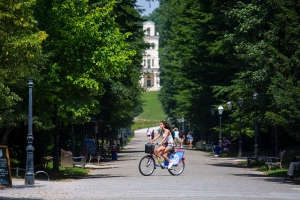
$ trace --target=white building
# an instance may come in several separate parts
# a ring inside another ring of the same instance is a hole
[[[142,76],[140,82],[140,83],[143,87],[147,88],[148,91],[155,91],[160,90],[159,66],[159,56],[158,52],[159,46],[159,36],[158,32],[155,32],[155,23],[151,21],[147,21],[143,23],[143,28],[145,35],[145,39],[144,37],[145,42],[150,44],[150,48],[147,49],[144,54],[143,59],[142,66],[143,64]]]

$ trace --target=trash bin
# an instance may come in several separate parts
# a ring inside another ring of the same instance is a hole
[[[111,154],[112,156],[112,160],[117,160],[117,153],[118,149],[115,147],[113,149],[112,147]]]

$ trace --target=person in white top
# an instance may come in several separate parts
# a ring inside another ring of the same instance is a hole
[[[174,130],[174,138],[175,146],[176,148],[178,143],[181,148],[181,145],[179,137],[179,133],[178,128],[175,127]]]
[[[167,156],[168,153],[173,149],[174,143],[171,133],[171,129],[172,130],[169,124],[165,121],[161,121],[160,124],[160,130],[161,130],[156,137],[149,141],[149,143],[152,143],[162,135],[163,137],[162,142],[157,144],[160,146],[156,151],[158,156],[162,156],[169,164],[168,165],[168,169],[170,169],[171,168],[173,164]]]
[[[149,127],[146,132],[147,137],[150,142],[151,139],[151,133]]]

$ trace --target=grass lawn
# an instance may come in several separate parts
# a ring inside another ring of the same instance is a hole
[[[144,92],[141,97],[143,102],[143,110],[144,112],[137,116],[135,121],[131,128],[134,130],[142,128],[145,128],[153,126],[158,126],[160,121],[162,120],[166,120],[167,115],[163,112],[162,106],[158,98],[159,91],[153,91],[149,92]]]

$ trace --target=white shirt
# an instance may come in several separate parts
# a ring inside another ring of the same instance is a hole
[[[174,144],[173,138],[171,134],[172,133],[170,133],[164,142],[172,145]],[[165,137],[165,133],[166,134],[164,130],[162,133],[163,137]]]
[[[179,131],[177,130],[175,131],[174,132],[174,138],[179,138]]]

